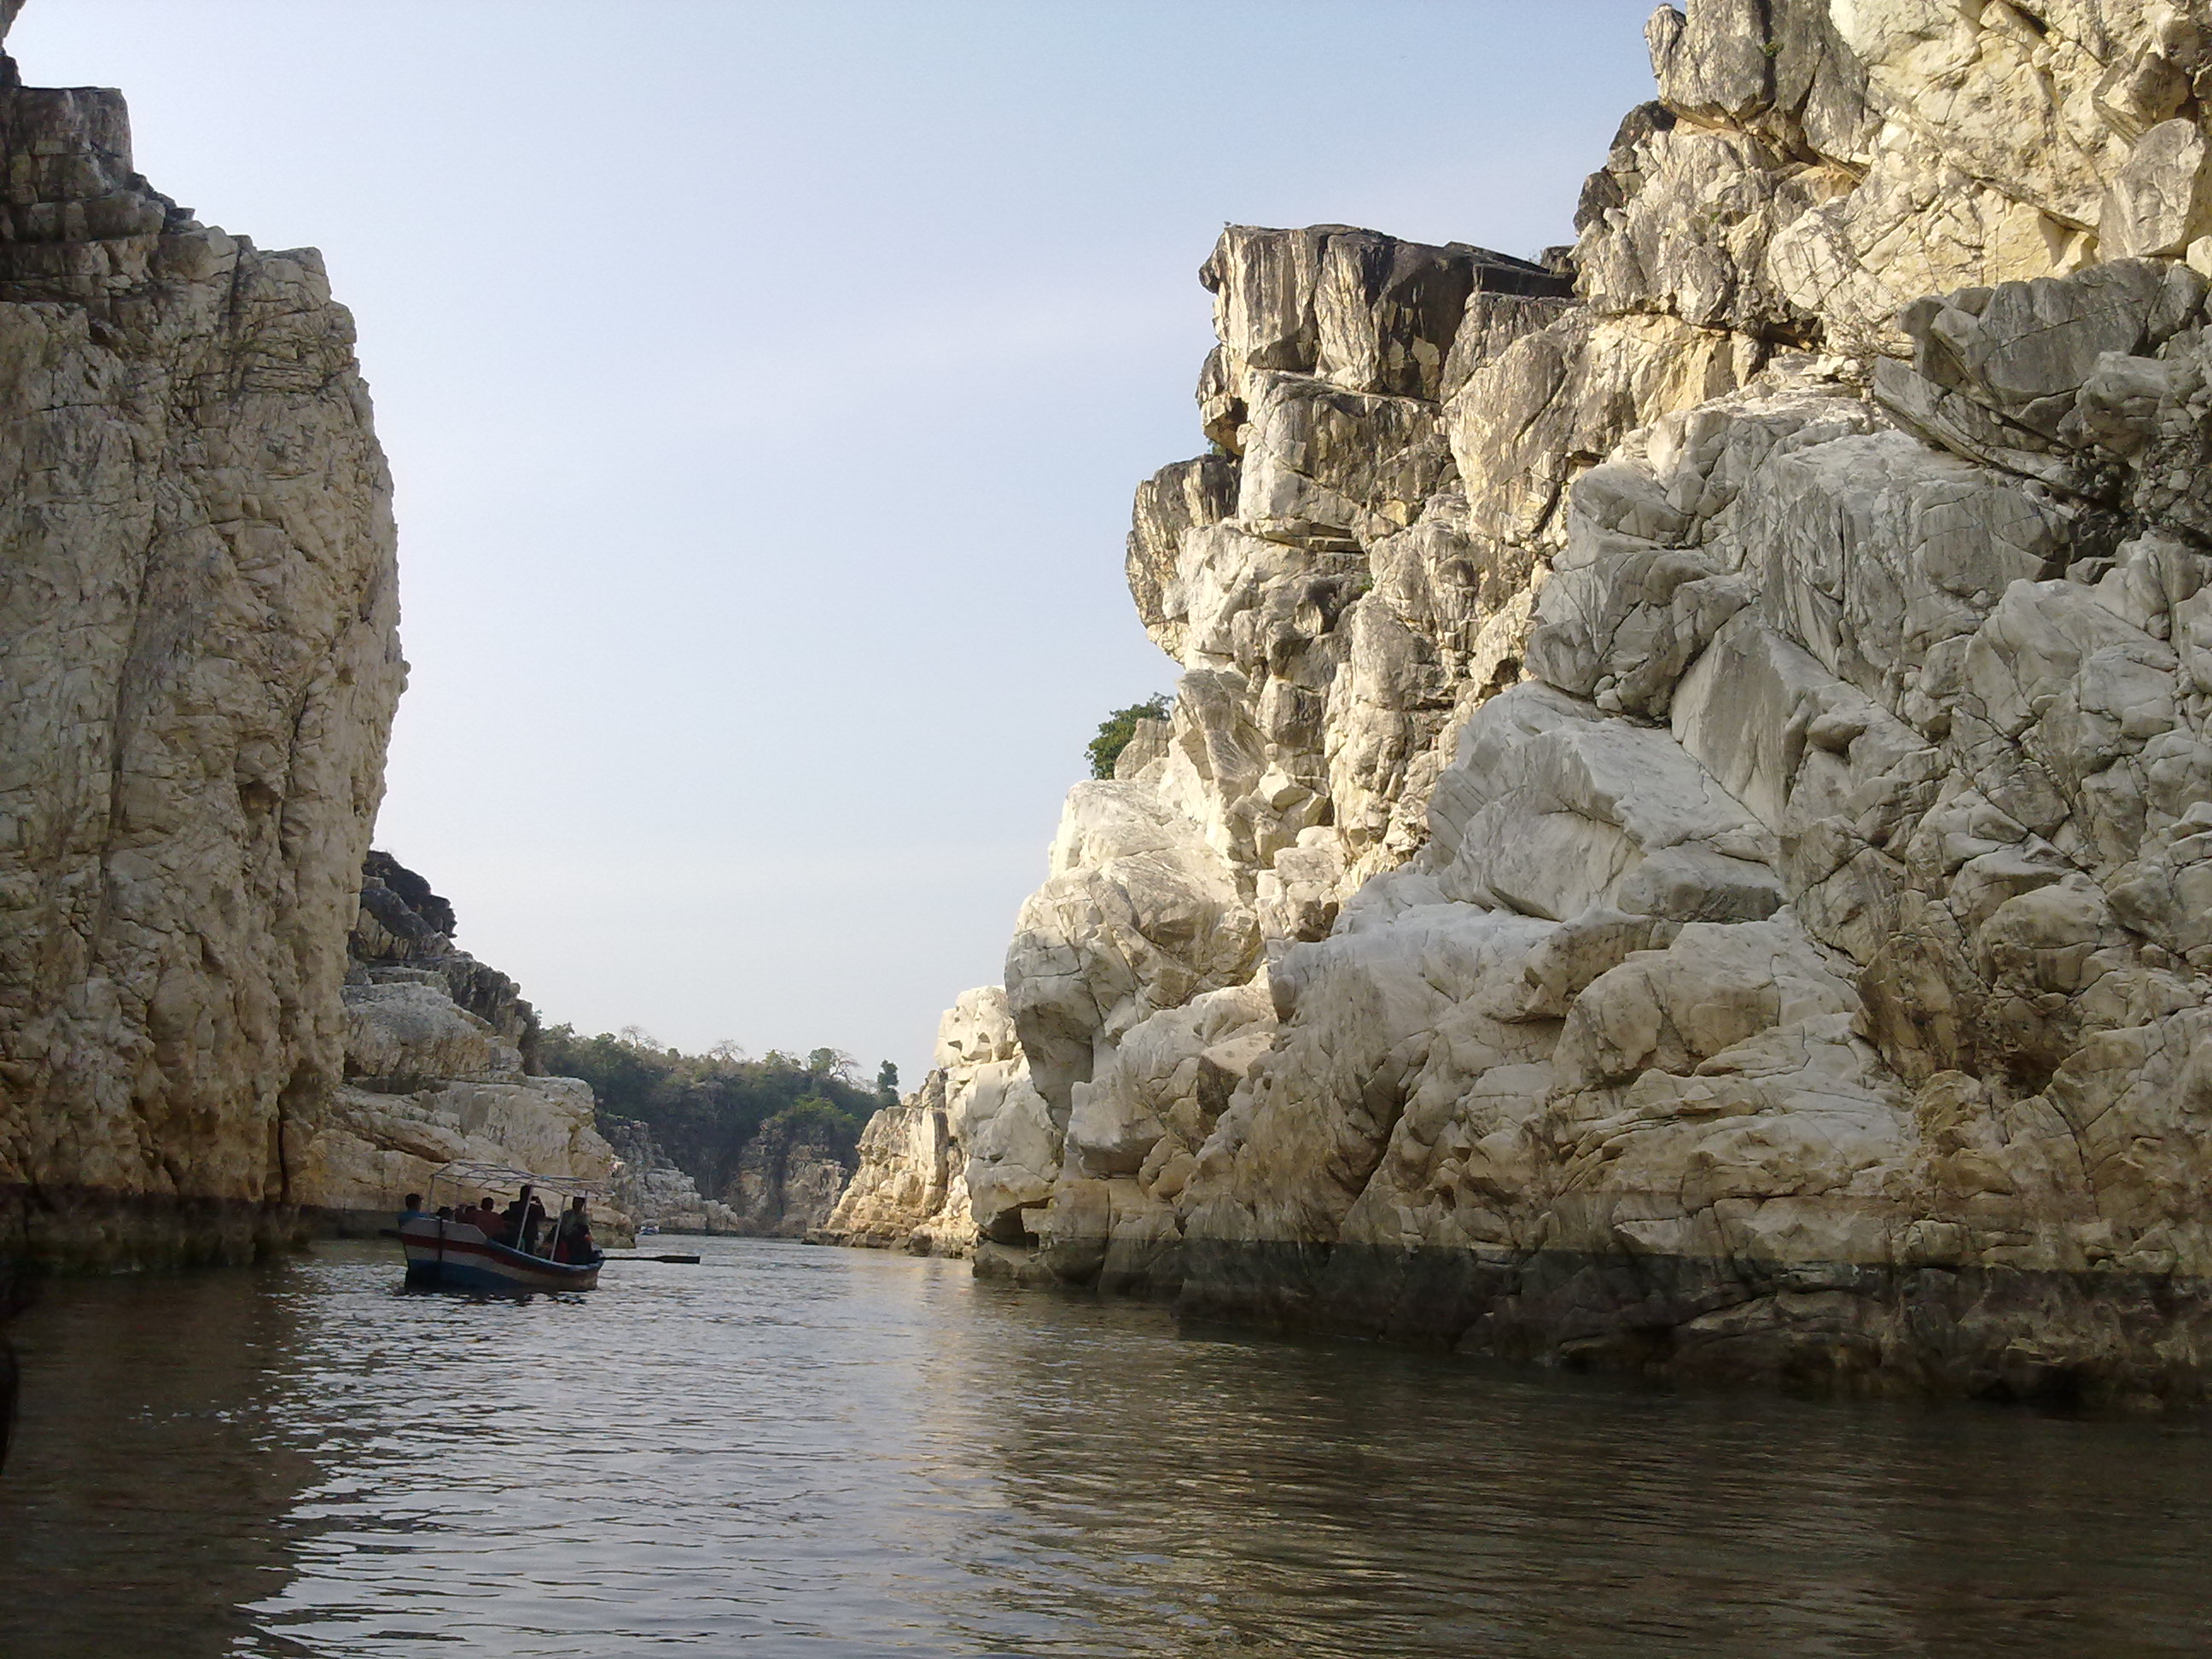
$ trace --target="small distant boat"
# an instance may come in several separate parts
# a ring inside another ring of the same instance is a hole
[[[638,1227],[637,1233],[639,1237],[656,1235],[660,1231],[656,1224],[646,1223]]]
[[[601,1262],[568,1264],[530,1254],[490,1240],[476,1226],[426,1217],[407,1222],[397,1231],[407,1259],[407,1283],[417,1286],[480,1291],[584,1291],[597,1287]]]

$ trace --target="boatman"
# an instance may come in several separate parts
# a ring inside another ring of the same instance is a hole
[[[579,1195],[573,1198],[568,1209],[561,1216],[556,1232],[554,1260],[572,1264],[584,1264],[597,1260],[599,1254],[592,1237],[585,1196]]]
[[[422,1195],[415,1193],[410,1193],[404,1195],[403,1207],[398,1217],[398,1225],[403,1228],[412,1220],[428,1218],[427,1214],[422,1208]]]
[[[520,1188],[518,1197],[504,1212],[503,1242],[527,1255],[537,1255],[538,1234],[545,1220],[545,1211],[533,1196],[533,1187],[525,1183]]]

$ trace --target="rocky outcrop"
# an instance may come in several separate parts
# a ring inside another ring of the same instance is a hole
[[[820,1242],[904,1249],[917,1254],[966,1255],[978,1240],[1029,1243],[1053,1189],[1064,1126],[1032,1083],[1004,991],[994,987],[966,993],[941,1019],[934,1067],[916,1093],[875,1115],[860,1139],[860,1165],[828,1218],[813,1236]]]
[[[372,850],[363,866],[358,912],[348,945],[349,959],[373,976],[390,967],[433,969],[456,1005],[489,1024],[521,1054],[526,1072],[542,1074],[541,1022],[514,981],[453,946],[451,937],[458,926],[452,905],[387,854]]]
[[[746,1144],[724,1197],[738,1224],[733,1230],[745,1236],[799,1239],[812,1236],[829,1222],[853,1170],[825,1127],[789,1118],[770,1121]]]
[[[601,1119],[623,1163],[613,1188],[615,1202],[629,1215],[665,1232],[801,1239],[817,1234],[832,1216],[853,1170],[825,1131],[790,1115],[770,1118],[744,1146],[720,1199],[703,1196],[696,1177],[670,1159],[642,1121]]]
[[[421,878],[384,853],[371,852],[362,871],[359,907],[349,940],[350,967],[341,994],[348,1022],[343,1077],[324,1110],[301,1135],[291,1173],[293,1199],[334,1225],[383,1223],[410,1190],[447,1203],[482,1194],[434,1185],[440,1170],[459,1162],[559,1177],[600,1194],[601,1231],[626,1232],[630,1217],[617,1189],[617,1156],[596,1127],[593,1091],[581,1079],[544,1076],[537,1058],[538,1017],[513,981],[453,945],[454,910]]]
[[[621,1161],[612,1184],[613,1203],[641,1226],[648,1224],[663,1232],[738,1236],[746,1231],[740,1216],[726,1203],[703,1197],[694,1177],[669,1158],[644,1122],[601,1115],[599,1126]]]
[[[1200,377],[1200,418],[1216,448],[1140,489],[1128,564],[1139,614],[1186,670],[1172,718],[1139,732],[1110,782],[1080,786],[1008,959],[1003,1073],[1034,1097],[1034,1151],[1009,1160],[994,1125],[949,1109],[955,1066],[871,1129],[842,1237],[894,1243],[970,1212],[980,1266],[1176,1297],[1187,1307],[1551,1362],[1856,1388],[2148,1398],[2201,1395],[2212,1361],[2212,1146],[2198,1126],[2199,1036],[2212,1026],[2212,953],[2193,884],[2212,847],[2212,472],[2208,19],[2174,4],[1932,8],[1900,0],[1700,0],[1649,27],[1661,98],[1630,117],[1582,201],[1571,296],[1540,267],[1342,229],[1228,231],[1206,268],[1221,343]],[[1000,1208],[976,1198],[1003,1166],[1018,1172]]]
[[[385,738],[401,684],[389,483],[353,352],[353,328],[313,251],[270,252],[197,221],[134,172],[125,106],[110,90],[27,88],[0,59],[0,535],[7,574],[0,592],[0,1180],[9,1248],[79,1262],[239,1255],[286,1220],[304,1143],[329,1109],[345,1051],[345,939],[381,783]]]

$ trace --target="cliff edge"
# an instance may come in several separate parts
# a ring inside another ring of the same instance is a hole
[[[1577,244],[1535,263],[1340,227],[1229,229],[1205,267],[1219,341],[1198,388],[1209,451],[1139,487],[1127,571],[1144,623],[1184,668],[1172,719],[1142,728],[1110,781],[1079,785],[996,988],[947,1014],[937,1076],[873,1127],[829,1238],[976,1253],[979,1269],[1177,1297],[1185,1307],[1553,1363],[1872,1389],[2109,1398],[2201,1397],[2212,1352],[2212,935],[2203,919],[2212,881],[2211,25],[2200,5],[1699,0],[1648,26],[1660,98],[1631,114],[1579,204]]]

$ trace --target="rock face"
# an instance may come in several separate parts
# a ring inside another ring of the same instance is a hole
[[[649,1224],[664,1232],[734,1236],[747,1231],[739,1215],[726,1203],[703,1197],[693,1176],[670,1160],[643,1121],[601,1115],[599,1124],[621,1162],[612,1185],[614,1203],[641,1225]]]
[[[725,1195],[737,1224],[731,1230],[750,1237],[805,1238],[818,1231],[834,1212],[852,1171],[825,1133],[800,1124],[770,1123],[747,1144]]]
[[[381,782],[386,736],[402,682],[388,480],[353,354],[353,328],[312,251],[271,252],[199,222],[133,171],[126,112],[113,91],[22,88],[11,59],[0,64],[0,1249],[100,1262],[238,1254],[283,1219],[306,1143],[329,1109],[346,1047],[345,940]]]
[[[649,1222],[664,1232],[803,1239],[819,1232],[839,1202],[852,1170],[826,1136],[787,1121],[772,1119],[746,1144],[720,1199],[703,1196],[695,1176],[675,1164],[655,1141],[647,1125],[633,1120],[601,1120],[623,1162],[612,1188],[616,1204],[641,1224]]]
[[[1649,26],[1660,100],[1632,114],[1583,198],[1572,258],[1536,265],[1342,228],[1229,230],[1205,268],[1220,337],[1198,392],[1211,452],[1140,487],[1127,564],[1140,616],[1185,670],[1173,718],[1139,732],[1111,782],[1079,785],[996,990],[963,998],[928,1085],[874,1125],[831,1232],[851,1242],[976,1249],[979,1267],[1180,1298],[1188,1307],[1543,1361],[1853,1388],[2112,1397],[2201,1396],[2212,1352],[2212,207],[2203,96],[2212,95],[2212,24],[2195,6],[1701,0]]]
[[[594,1206],[605,1231],[626,1232],[629,1216],[616,1188],[617,1157],[596,1127],[593,1091],[581,1079],[544,1076],[537,1057],[538,1018],[513,981],[453,946],[454,911],[424,880],[385,854],[371,852],[362,871],[359,907],[349,941],[350,967],[341,994],[347,1020],[344,1076],[324,1112],[302,1133],[291,1173],[293,1200],[343,1227],[364,1217],[382,1224],[410,1190],[446,1203],[480,1194],[432,1185],[440,1169],[454,1162],[497,1165],[589,1184],[612,1201]]]
[[[1003,990],[995,986],[966,993],[940,1022],[935,1066],[916,1094],[876,1114],[860,1138],[860,1167],[815,1237],[821,1242],[905,1249],[917,1254],[968,1255],[978,1238],[1025,1238],[1037,1211],[1049,1200],[1059,1162],[1060,1127],[1031,1082]]]

